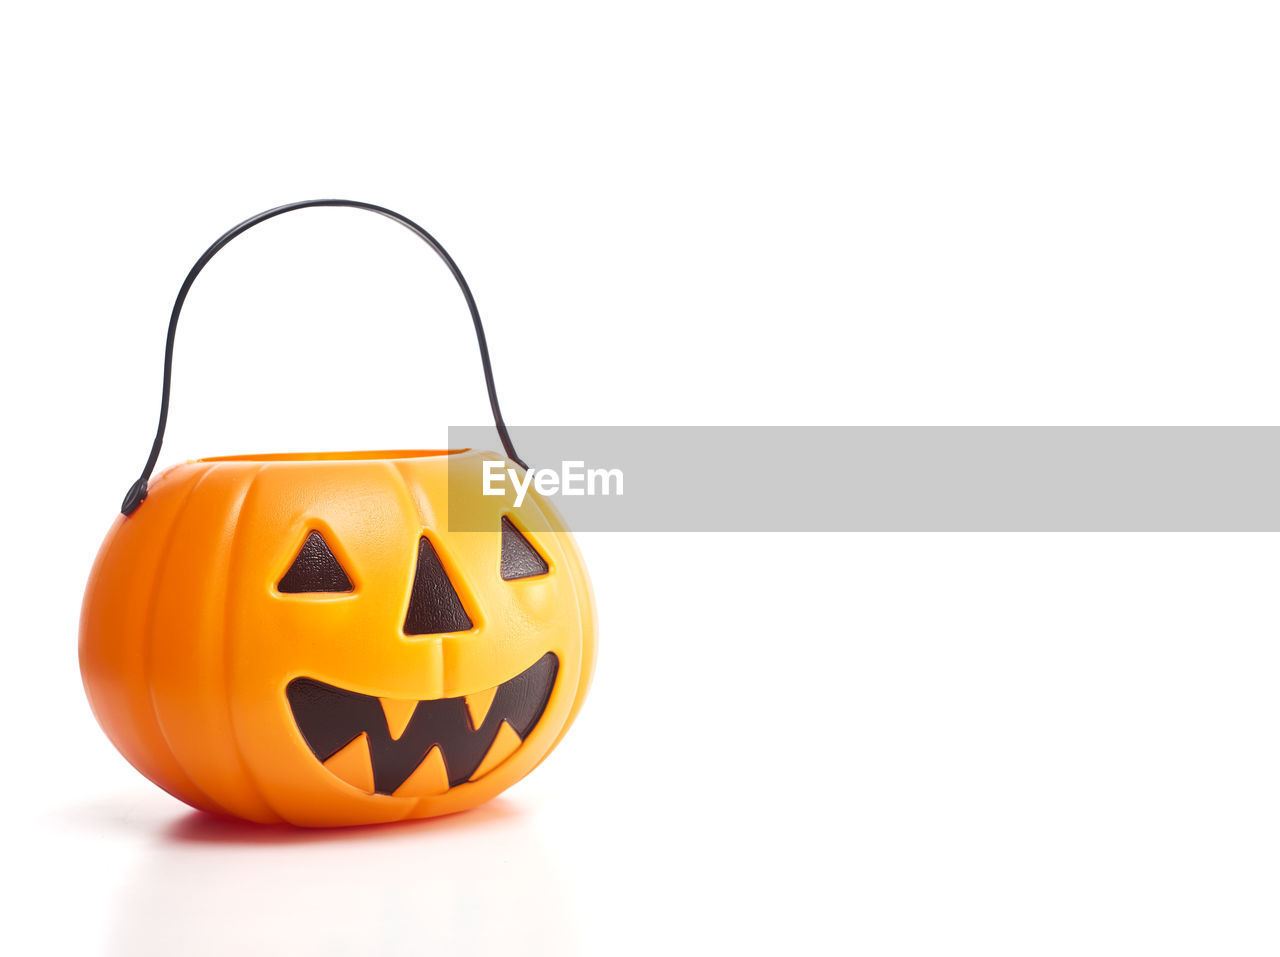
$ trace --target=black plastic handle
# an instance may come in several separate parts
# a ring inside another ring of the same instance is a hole
[[[450,270],[467,303],[475,329],[490,403],[496,428],[507,456],[523,468],[528,468],[516,453],[500,410],[486,339],[477,305],[468,284],[456,263],[440,243],[422,227],[400,214],[380,206],[352,200],[334,199],[316,199],[292,203],[264,211],[242,222],[225,233],[205,251],[186,276],[175,301],[169,323],[165,350],[161,406],[158,426],[149,457],[139,478],[129,489],[122,503],[121,512],[126,516],[132,514],[147,497],[148,482],[160,454],[166,426],[170,399],[172,364],[176,330],[182,307],[195,280],[212,258],[232,240],[256,225],[288,212],[311,207],[347,207],[371,211],[399,223],[429,245]]]

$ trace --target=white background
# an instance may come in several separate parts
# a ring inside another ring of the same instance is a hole
[[[80,689],[75,650],[79,599],[94,552],[151,442],[167,311],[186,268],[221,231],[266,206],[326,194],[390,205],[432,229],[464,267],[485,315],[508,419],[527,424],[1275,424],[1277,403],[1280,21],[1265,2],[356,4],[312,3],[10,4],[0,29],[3,112],[3,535],[3,921],[6,951],[91,954],[852,953],[876,955],[1263,954],[1280,948],[1280,716],[1276,538],[1263,535],[588,535],[581,542],[597,590],[602,640],[596,684],[573,732],[539,771],[485,808],[449,819],[370,830],[311,833],[223,825],[184,808],[129,769],[94,724]],[[441,265],[392,223],[353,211],[318,210],[278,219],[235,242],[199,280],[180,334],[167,464],[197,455],[294,449],[430,446],[487,411],[465,310]],[[670,462],[698,482],[752,482],[753,448],[735,462]],[[786,508],[761,487],[759,509]]]

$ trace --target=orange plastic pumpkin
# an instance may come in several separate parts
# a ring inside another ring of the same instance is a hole
[[[596,629],[590,586],[575,544],[550,504],[533,492],[517,510],[506,498],[481,495],[483,461],[500,457],[484,452],[397,451],[251,456],[206,459],[175,466],[149,484],[150,464],[131,491],[94,564],[84,599],[80,646],[82,675],[94,713],[120,752],[149,779],[194,807],[255,821],[317,826],[362,824],[432,816],[470,808],[506,789],[543,761],[580,709],[591,673]],[[275,214],[312,205],[350,205],[387,214],[426,238],[456,273],[480,332],[478,312],[457,268],[433,239],[398,214],[351,201],[325,200],[283,206],[245,222],[216,243],[187,278],[171,319],[162,413],[151,465],[163,436],[174,326],[190,282],[221,244]],[[496,421],[510,461],[521,465],[500,418],[482,332],[480,343]]]

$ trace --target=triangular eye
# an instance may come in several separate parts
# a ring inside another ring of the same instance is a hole
[[[293,563],[277,585],[277,590],[282,593],[349,592],[353,590],[352,582],[333,554],[323,536],[318,531],[311,531],[307,537]]]
[[[546,575],[550,568],[545,560],[507,517],[502,516],[502,527],[500,571],[501,578],[508,581]]]
[[[417,635],[469,631],[473,626],[429,539],[425,536],[420,539],[416,570],[403,632],[407,635]]]

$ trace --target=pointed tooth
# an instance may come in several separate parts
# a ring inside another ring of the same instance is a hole
[[[393,740],[398,740],[403,733],[414,713],[418,704],[417,700],[389,698],[379,698],[386,718],[388,729]]]
[[[440,748],[438,746],[433,748],[409,777],[394,793],[399,797],[426,797],[445,793],[449,788],[448,774]]]
[[[522,742],[519,736],[511,726],[504,720],[501,724],[495,738],[482,762],[471,776],[470,780],[474,781],[488,773],[508,758],[517,750]]]
[[[487,690],[466,696],[465,700],[470,715],[473,731],[481,727],[495,697],[498,688],[496,686]]]
[[[324,762],[326,769],[348,784],[367,793],[373,793],[374,789],[373,771],[366,732],[356,738]]]

